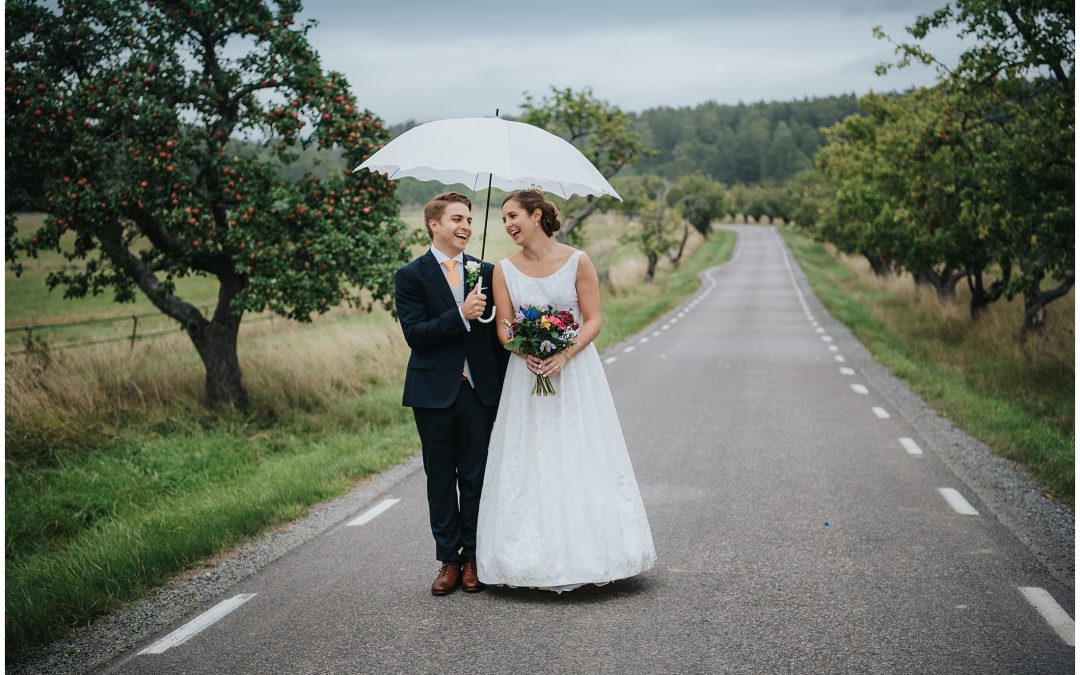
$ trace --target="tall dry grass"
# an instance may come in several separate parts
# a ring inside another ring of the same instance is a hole
[[[124,345],[106,345],[78,350],[15,356],[6,358],[6,436],[9,460],[42,460],[61,449],[75,449],[99,446],[133,430],[160,432],[188,430],[216,423],[222,418],[205,407],[204,368],[189,340],[181,333],[136,345],[133,350]],[[236,422],[256,426],[283,424],[309,430],[324,428],[350,429],[363,422],[355,418],[356,398],[376,384],[402,376],[407,355],[398,326],[387,312],[322,317],[309,325],[283,320],[240,327],[239,360],[252,405],[250,416],[233,415]]]
[[[917,285],[909,273],[885,277],[875,276],[864,256],[846,256],[827,244],[826,250],[856,275],[860,284],[878,298],[872,309],[875,316],[888,321],[901,338],[915,346],[924,358],[980,388],[996,395],[1023,396],[1037,414],[1050,417],[1053,424],[1069,434],[1074,430],[1073,392],[1071,384],[1075,378],[1075,291],[1047,306],[1047,330],[1044,336],[1031,336],[1025,343],[1018,340],[1023,319],[1023,300],[1019,296],[1010,301],[1003,299],[991,304],[977,319],[972,319],[969,308],[971,293],[965,282],[958,284],[955,302],[942,304],[933,288]],[[1069,389],[1060,405],[1048,402],[1048,388]]]

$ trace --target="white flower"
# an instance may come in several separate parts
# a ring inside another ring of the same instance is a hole
[[[550,341],[544,340],[540,346],[540,352],[545,353],[556,350],[556,345]]]
[[[474,260],[470,260],[465,263],[466,278],[466,282],[468,286],[472,287],[476,286],[477,281],[480,275],[481,263]]]

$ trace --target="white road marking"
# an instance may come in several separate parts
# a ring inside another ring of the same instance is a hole
[[[839,347],[835,345],[831,345],[828,347],[829,351],[835,352],[839,350]]]
[[[845,362],[845,357],[841,355],[835,353],[834,358],[837,362]]]
[[[890,414],[883,408],[875,405],[872,409],[875,415],[880,419],[890,419]]]
[[[668,324],[666,324],[661,327],[661,330],[668,330],[670,327],[670,323]]]
[[[678,317],[673,317],[673,318],[669,320],[669,324],[674,324],[678,322]]]
[[[823,335],[821,338],[822,341],[827,342],[832,342],[833,338],[832,337],[827,335]]]
[[[903,438],[898,438],[899,442],[910,455],[922,455],[923,451],[921,448],[912,438],[905,437]]]
[[[847,367],[841,367],[839,370],[841,374],[849,376],[855,375],[854,369]]]
[[[817,333],[821,334],[825,333],[825,331],[826,329],[822,327],[818,327],[814,329]]]
[[[392,498],[384,500],[347,524],[347,526],[357,526],[366,524],[401,500],[397,498]]]
[[[1075,634],[1074,621],[1046,590],[1040,587],[1018,587],[1019,591],[1027,600],[1042,616],[1059,637],[1069,646],[1075,646]]]
[[[939,491],[952,508],[961,515],[979,515],[976,509],[956,490],[952,488],[938,488]]]
[[[869,393],[868,389],[864,385],[858,384],[853,384],[849,386],[857,393],[862,395],[866,395]]]
[[[613,356],[604,360],[604,364],[609,364],[614,363],[617,359],[617,357]]]
[[[633,351],[635,350],[635,346],[631,345],[626,347],[625,347],[623,351],[624,353],[628,353]]]
[[[650,338],[648,337],[643,337],[639,339],[639,344],[643,344],[648,342]]]
[[[816,328],[819,327],[819,323],[816,321],[811,321],[811,325]]]
[[[140,652],[139,655],[148,654],[160,654],[171,648],[182,644],[255,596],[255,592],[248,594],[240,594],[221,602],[165,637]]]
[[[655,331],[650,335],[653,337],[657,337],[661,334],[659,331]]]

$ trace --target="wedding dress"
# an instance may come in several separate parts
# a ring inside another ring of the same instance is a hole
[[[556,396],[533,396],[535,377],[522,357],[511,356],[491,437],[480,506],[477,536],[477,569],[482,583],[565,591],[590,583],[601,584],[629,577],[651,568],[656,558],[652,535],[599,354],[592,343],[568,361],[563,371],[551,378]],[[568,309],[580,320],[576,281],[580,251],[576,251],[559,271],[542,279],[525,275],[506,259],[500,262],[514,309],[524,305]]]

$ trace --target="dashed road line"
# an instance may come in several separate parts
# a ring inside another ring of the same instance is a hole
[[[855,372],[853,368],[847,367],[842,367],[838,369],[840,373],[847,376],[854,376]]]
[[[846,361],[845,357],[841,355],[837,354],[834,357],[835,361],[842,363]]]
[[[884,408],[877,406],[873,406],[872,410],[876,416],[880,419],[889,419],[890,415]]]
[[[922,455],[923,451],[921,448],[912,438],[905,437],[897,439],[899,442],[910,455]]]
[[[256,595],[256,593],[240,594],[221,602],[197,617],[140,652],[139,655],[150,654],[160,654],[171,648],[182,644],[245,603]]]
[[[605,359],[603,363],[608,364],[614,363],[617,359],[617,357],[613,356]]]
[[[963,515],[979,515],[977,510],[956,490],[952,488],[938,488],[939,492],[956,512]]]
[[[1025,598],[1042,616],[1059,637],[1069,646],[1075,647],[1075,632],[1074,621],[1046,590],[1040,587],[1018,587],[1019,591]]]
[[[398,497],[384,500],[347,524],[347,526],[357,526],[365,524],[370,521],[400,501]]]
[[[859,394],[863,395],[867,395],[869,393],[868,388],[861,384],[851,384],[850,386],[852,390]]]

